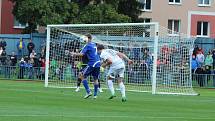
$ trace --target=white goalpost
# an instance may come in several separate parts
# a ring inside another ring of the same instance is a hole
[[[126,69],[124,81],[128,91],[146,92],[150,92],[153,94],[168,94],[191,95],[198,95],[193,89],[192,84],[190,66],[190,52],[192,49],[195,38],[193,38],[181,33],[177,33],[173,36],[169,34],[169,30],[161,26],[157,23],[117,23],[115,24],[74,24],[52,25],[47,26],[46,60],[45,87],[66,88],[75,88],[78,74],[80,70],[81,58],[74,57],[69,53],[74,52],[79,52],[84,45],[83,40],[86,34],[90,33],[93,37],[93,42],[99,44],[103,44],[106,48],[110,48],[122,52],[135,62],[131,65],[126,64]],[[106,87],[106,68],[101,74],[100,82]]]

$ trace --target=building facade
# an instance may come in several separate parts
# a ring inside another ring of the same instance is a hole
[[[206,37],[215,38],[215,0],[139,0],[144,3],[142,10],[143,11],[140,16],[142,19],[143,17],[145,22],[159,22],[160,25],[165,27],[169,29],[169,35],[173,36],[177,36],[179,32],[181,33],[188,34],[188,36]]]
[[[22,32],[23,28],[27,27],[26,26],[26,25],[21,24],[17,21],[16,20],[13,14],[12,13],[13,7],[13,3],[9,0],[0,0],[0,34],[18,34]]]
[[[177,36],[178,32],[194,36],[215,38],[215,0],[138,0],[143,3],[144,3],[144,5],[142,9],[143,13],[139,17],[144,18],[144,22],[159,22],[161,26],[163,26],[169,29],[169,35],[173,36]],[[13,7],[13,3],[9,0],[0,0],[0,34],[14,34],[21,33],[23,29],[27,26],[22,24],[21,24],[17,21],[16,20],[12,13]]]

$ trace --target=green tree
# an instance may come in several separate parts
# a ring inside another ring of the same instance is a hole
[[[141,13],[141,9],[143,5],[140,1],[139,3],[139,0],[120,0],[118,4],[118,8],[117,9],[120,14],[123,14],[129,16],[132,20],[132,22],[138,22],[142,20],[140,19],[139,16]]]
[[[112,23],[127,22],[131,22],[130,16],[129,18],[128,16],[121,14],[117,13],[117,12],[111,5],[105,4],[101,4],[97,5],[89,5],[87,6],[81,11],[80,16],[80,21],[83,23]]]
[[[78,4],[83,7],[84,7],[90,4],[98,5],[99,4],[107,4],[112,6],[119,14],[123,14],[129,16],[131,18],[132,22],[138,22],[142,20],[139,17],[140,13],[141,15],[141,10],[140,10],[143,6],[143,4],[137,0],[78,0]]]
[[[77,23],[106,23],[129,22],[135,22],[135,21],[138,17],[137,7],[138,3],[137,5],[136,3],[134,7],[131,7],[133,2],[129,2],[127,1],[137,1],[135,0],[10,0],[15,3],[14,6],[13,13],[18,21],[22,23],[28,23],[29,26],[25,29],[25,32],[34,32],[37,25],[44,26],[48,24]],[[129,8],[128,2],[130,6]]]
[[[37,26],[38,25],[45,26],[48,24],[68,23],[77,21],[75,19],[78,14],[79,10],[79,7],[77,3],[73,2],[69,2],[66,0],[12,0],[15,4],[13,11],[13,13],[18,21],[22,23],[28,23],[29,26],[25,29],[25,32],[34,32]]]

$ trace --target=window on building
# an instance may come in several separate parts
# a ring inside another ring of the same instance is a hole
[[[211,2],[211,0],[198,0],[198,5],[201,6],[210,6]]]
[[[146,11],[150,11],[151,9],[151,0],[139,0],[139,2],[143,4],[141,10]]]
[[[14,28],[24,28],[28,26],[28,24],[21,24],[18,20],[14,19]]]
[[[180,20],[168,20],[168,29],[169,29],[168,33],[171,35],[178,35],[178,34],[180,31]]]
[[[204,22],[200,21],[198,22],[197,23],[197,36],[202,37],[208,37],[209,35],[209,23],[208,22]]]
[[[144,30],[144,34],[143,32],[144,35],[142,36],[146,37],[150,37],[150,25],[145,25]],[[143,21],[143,23],[150,23],[152,19],[150,18],[144,18]]]
[[[181,4],[181,0],[169,0],[169,4]]]
[[[144,18],[143,21],[143,23],[150,23],[151,22],[151,18]]]

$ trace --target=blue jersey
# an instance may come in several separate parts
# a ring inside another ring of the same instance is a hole
[[[81,52],[83,54],[87,56],[88,60],[88,66],[95,67],[100,67],[100,60],[99,56],[97,52],[97,48],[95,43],[91,42],[87,44],[83,47],[83,48]]]
[[[88,63],[88,59],[86,55],[85,54],[82,58],[83,65],[87,65]]]

